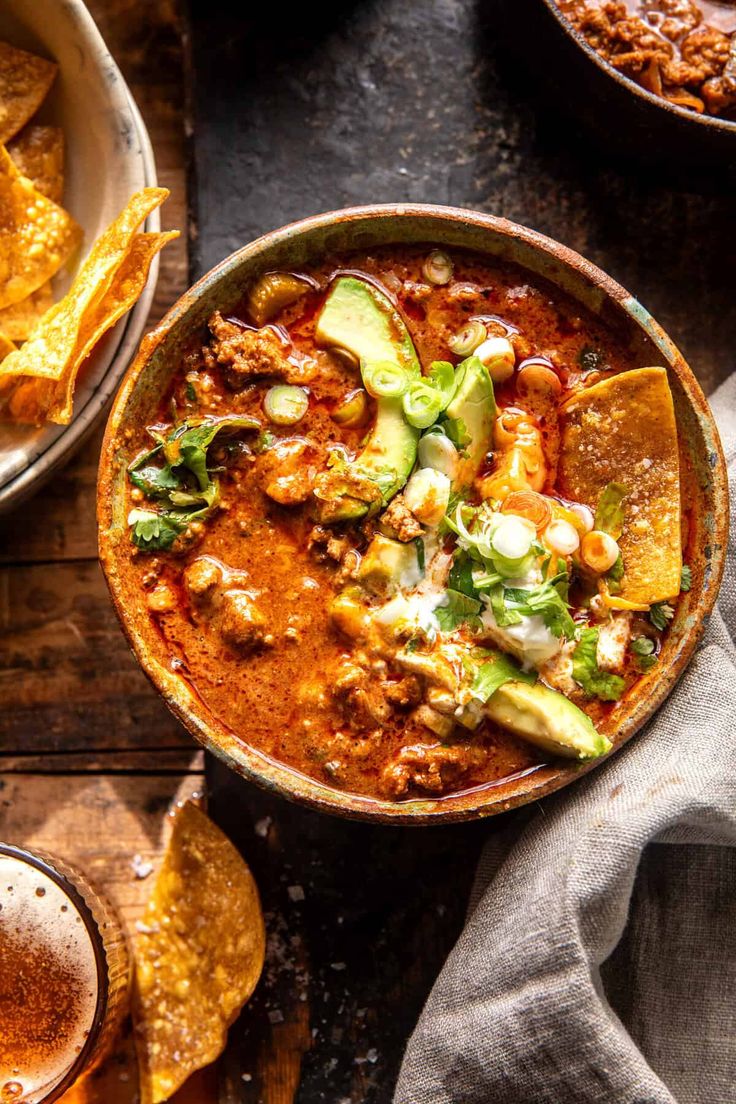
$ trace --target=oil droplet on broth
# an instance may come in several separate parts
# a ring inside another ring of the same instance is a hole
[[[0,1091],[1,1099],[10,1101],[19,1099],[23,1091],[23,1087],[21,1083],[17,1081],[10,1081],[5,1083]]]

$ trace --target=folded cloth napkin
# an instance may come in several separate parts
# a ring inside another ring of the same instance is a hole
[[[491,839],[483,854],[467,924],[436,983],[405,1053],[394,1104],[594,1104],[727,1104],[736,1100],[736,575],[736,514],[733,510],[725,581],[705,637],[682,680],[648,727],[608,763],[565,792],[544,801]],[[712,399],[726,454],[732,503],[736,500],[736,375],[720,388]]]

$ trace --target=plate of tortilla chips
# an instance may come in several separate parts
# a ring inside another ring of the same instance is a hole
[[[157,188],[154,160],[147,132],[125,83],[81,0],[6,0],[0,9],[0,512],[9,509],[29,494],[80,445],[102,413],[142,335],[155,287],[158,251],[172,236],[161,234],[158,207],[168,193]]]

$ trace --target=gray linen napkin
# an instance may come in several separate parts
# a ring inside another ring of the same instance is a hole
[[[649,726],[611,761],[567,791],[541,803],[489,842],[482,858],[467,924],[439,977],[407,1047],[395,1095],[395,1104],[564,1104],[601,1102],[622,1104],[726,1104],[736,1100],[736,814],[736,518],[732,517],[726,578],[705,638],[684,677]],[[736,375],[720,388],[712,399],[728,462],[731,502],[736,501]]]

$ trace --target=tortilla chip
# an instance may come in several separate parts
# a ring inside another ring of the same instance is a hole
[[[36,189],[56,204],[60,204],[63,196],[64,170],[64,142],[62,129],[52,126],[34,125],[27,125],[7,146],[7,150],[20,173],[31,181]]]
[[[192,1072],[214,1061],[225,1047],[227,1029],[255,988],[263,966],[265,951],[265,930],[257,888],[247,864],[221,830],[195,805],[187,802],[177,814],[168,849],[141,924],[135,947],[135,982],[133,1011],[140,1065],[142,1104],[157,1104],[168,1099]]]
[[[4,147],[0,146],[0,308],[24,299],[54,275],[66,261],[82,240],[82,229],[65,210],[41,194],[26,177],[20,173]]]
[[[54,79],[58,68],[55,63],[14,47],[4,42],[0,42],[0,144],[5,144],[20,130],[36,111],[45,97]]]
[[[5,375],[5,365],[0,366],[0,379],[18,380],[18,385],[5,403],[5,412],[13,421],[37,424],[46,420],[66,425],[71,419],[74,388],[80,367],[100,339],[137,301],[146,283],[152,261],[166,243],[179,235],[178,230],[161,233],[143,233],[135,236],[126,255],[105,294],[88,308],[78,325],[77,338],[71,357],[58,380],[40,378],[29,371],[21,374],[13,370],[13,365],[23,361],[27,350],[38,348],[38,338],[43,336],[45,318],[40,324],[37,333],[20,351],[22,355],[11,362],[11,372]]]
[[[157,233],[144,233],[136,236],[122,265],[104,296],[86,316],[80,334],[74,360],[66,369],[59,383],[56,403],[49,408],[48,419],[65,425],[71,420],[74,386],[79,368],[101,338],[138,300],[146,284],[153,259],[167,243],[179,236],[179,230]]]
[[[43,285],[29,296],[19,302],[0,310],[0,330],[13,341],[19,342],[26,341],[30,336],[38,322],[53,303],[53,295],[50,281]]]
[[[678,595],[682,563],[680,513],[679,450],[674,408],[665,368],[647,367],[612,376],[574,395],[562,408],[562,438],[558,474],[559,493],[572,500],[582,502],[595,509],[603,489],[610,482],[622,483],[629,491],[624,503],[624,524],[619,543],[625,568],[619,597],[623,608],[642,608]],[[608,604],[616,605],[616,597],[611,596]]]
[[[126,257],[138,226],[170,194],[165,188],[145,188],[133,196],[119,216],[98,238],[76,276],[67,295],[48,311],[33,337],[13,360],[11,365],[3,365],[3,371],[19,375],[37,376],[58,381],[70,364],[78,359],[80,331],[84,324],[86,314],[106,293]]]
[[[7,355],[12,352],[15,351],[16,347],[13,341],[7,333],[0,331],[0,362],[2,362]]]

